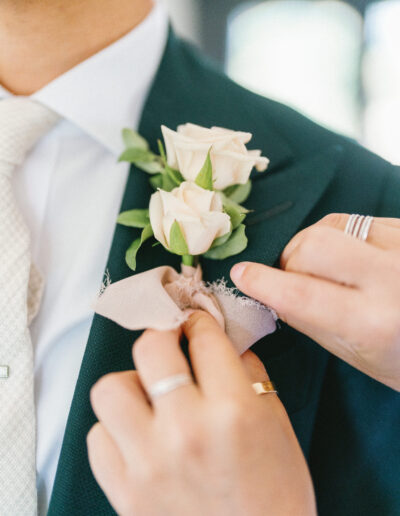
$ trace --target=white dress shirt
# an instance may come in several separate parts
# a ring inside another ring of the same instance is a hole
[[[31,328],[35,357],[35,377],[37,420],[37,458],[39,513],[45,515],[53,485],[69,410],[93,316],[92,305],[100,288],[129,169],[127,164],[116,162],[123,149],[121,130],[125,127],[137,128],[145,101],[165,48],[168,30],[167,12],[157,3],[146,19],[127,35],[58,78],[31,96],[57,112],[63,118],[38,144],[15,175],[16,195],[31,231],[33,260],[44,276],[46,287],[40,311]],[[0,87],[0,99],[11,95]]]

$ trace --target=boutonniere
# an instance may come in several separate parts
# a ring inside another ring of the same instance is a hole
[[[140,248],[148,239],[154,239],[154,246],[161,245],[169,252],[181,256],[181,273],[170,267],[160,267],[109,285],[102,293],[96,305],[96,312],[131,330],[150,328],[163,330],[176,328],[187,318],[193,309],[204,309],[211,313],[227,332],[241,353],[257,340],[275,329],[276,316],[273,312],[253,300],[238,296],[234,290],[226,288],[223,279],[213,284],[206,284],[202,279],[201,258],[221,260],[240,253],[247,247],[245,219],[249,210],[244,206],[252,187],[250,176],[253,169],[264,173],[270,161],[257,150],[248,150],[246,146],[252,138],[252,134],[215,127],[210,129],[192,124],[184,124],[174,131],[162,125],[163,142],[158,140],[158,154],[152,152],[147,141],[137,133],[129,129],[124,129],[123,136],[126,148],[119,160],[131,163],[148,175],[154,191],[149,200],[149,209],[131,209],[120,214],[116,222],[142,231],[126,251],[126,263],[134,272],[140,255]]]

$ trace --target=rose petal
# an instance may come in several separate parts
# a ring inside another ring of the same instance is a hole
[[[185,203],[190,206],[191,210],[198,214],[209,211],[215,194],[212,191],[206,190],[194,183],[184,182],[181,186],[180,191],[178,194]]]
[[[167,244],[163,230],[163,207],[160,192],[156,192],[151,196],[149,208],[150,221],[153,231],[155,237],[162,245],[166,246]]]
[[[193,215],[193,211],[190,206],[184,200],[180,194],[181,190],[182,187],[176,188],[170,192],[159,190],[162,202],[164,215],[170,212],[175,213],[184,213],[188,215]]]
[[[167,162],[169,166],[176,169],[178,167],[178,163],[175,150],[175,143],[178,136],[176,132],[163,125],[162,124],[161,128],[164,140],[165,147],[167,156]]]

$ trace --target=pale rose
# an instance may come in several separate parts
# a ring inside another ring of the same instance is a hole
[[[152,195],[149,208],[151,225],[156,239],[168,249],[170,244],[169,240],[171,228],[174,222],[178,222],[188,247],[190,255],[199,255],[207,252],[215,239],[228,233],[231,229],[230,217],[224,212],[221,198],[218,193],[203,189],[194,183],[185,182],[170,192],[160,190]]]
[[[206,128],[190,123],[179,126],[177,132],[162,125],[162,130],[166,148],[168,165],[173,168],[178,169],[186,180],[194,182],[204,163],[211,147],[211,161],[213,166],[214,186],[217,190],[222,190],[229,186],[239,184],[245,184],[248,180],[254,166],[258,171],[266,171],[269,161],[266,157],[262,157],[260,150],[247,150],[246,145],[252,138],[252,133],[239,132],[217,127]]]

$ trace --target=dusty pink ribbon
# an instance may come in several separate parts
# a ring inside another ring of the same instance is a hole
[[[109,285],[96,302],[95,312],[130,330],[140,330],[149,328],[159,330],[169,330],[177,328],[188,318],[194,309],[201,309],[209,312],[226,332],[237,350],[241,354],[263,337],[275,331],[277,317],[273,311],[251,299],[237,296],[233,289],[227,289],[222,281],[207,286],[202,280],[202,272],[200,267],[195,268],[182,265],[181,275],[170,266],[156,268]]]

